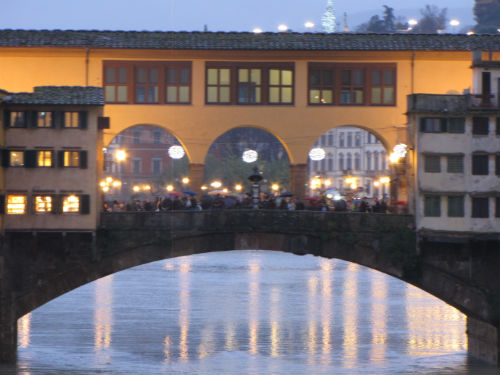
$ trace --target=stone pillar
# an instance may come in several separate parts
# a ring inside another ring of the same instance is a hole
[[[13,363],[16,361],[17,345],[17,319],[15,319],[14,308],[12,301],[5,298],[0,299],[0,363]]]
[[[201,187],[203,183],[204,171],[204,164],[190,163],[189,166],[189,173],[190,181],[189,185],[190,189],[198,193],[198,197],[199,195],[200,197],[202,192]]]
[[[292,193],[294,193],[295,197],[299,199],[303,199],[305,195],[306,191],[305,186],[307,182],[308,178],[307,173],[307,164],[290,164],[290,189]]]
[[[467,316],[467,327],[468,353],[472,356],[494,364],[498,364],[499,357],[498,334],[497,328],[492,325]]]

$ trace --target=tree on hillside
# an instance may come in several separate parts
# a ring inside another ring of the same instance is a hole
[[[420,10],[421,16],[419,20],[417,25],[413,28],[412,32],[415,33],[430,34],[437,33],[442,30],[446,30],[447,18],[447,8],[440,9],[434,5],[426,5],[425,8]]]
[[[369,21],[360,25],[356,30],[357,32],[370,33],[393,33],[399,30],[406,29],[407,25],[403,22],[401,22],[401,17],[396,17],[394,14],[394,9],[384,4],[384,13],[382,17],[375,15],[371,17]]]
[[[476,1],[474,8],[474,12],[476,23],[477,23],[474,29],[475,33],[497,33],[497,30],[500,26],[500,0],[491,0],[488,2],[483,1],[481,2]]]

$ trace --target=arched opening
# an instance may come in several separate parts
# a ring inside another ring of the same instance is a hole
[[[189,177],[189,161],[184,148],[176,137],[168,131],[158,126],[148,125],[135,125],[117,134],[104,150],[104,178],[100,183],[106,201],[119,205],[121,209],[126,209],[121,206],[131,205],[134,201],[150,201],[158,197],[183,191],[186,187],[183,178]]]
[[[218,137],[211,146],[205,159],[204,182],[204,188],[209,195],[217,193],[239,195],[250,191],[252,183],[248,177],[253,174],[255,169],[263,177],[259,183],[260,193],[280,195],[278,193],[290,190],[290,162],[287,151],[279,139],[265,130],[251,127],[241,127],[230,130]]]
[[[279,252],[261,251],[240,251],[193,255],[155,262],[121,272],[87,285],[47,304],[19,321],[19,362],[25,370],[42,368],[47,372],[60,373],[70,367],[87,374],[102,371],[156,373],[165,368],[174,373],[190,368],[190,373],[234,373],[243,366],[250,373],[301,373],[363,372],[370,367],[370,373],[385,374],[397,369],[413,371],[416,361],[422,374],[446,367],[457,372],[465,367],[473,373],[477,365],[467,361],[464,316],[442,302],[403,282],[353,263],[310,256],[299,257]]]
[[[326,131],[315,143],[309,154],[308,167],[308,186],[307,193],[310,200],[314,203],[316,199],[325,198],[329,208],[335,207],[335,200],[343,200],[347,202],[358,202],[361,198],[366,197],[370,200],[389,200],[391,193],[391,185],[388,154],[383,141],[374,134],[362,128],[354,126],[342,126]]]

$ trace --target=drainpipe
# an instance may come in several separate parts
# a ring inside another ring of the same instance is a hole
[[[89,84],[89,60],[90,48],[87,47],[86,50],[85,67],[85,86],[88,86]]]

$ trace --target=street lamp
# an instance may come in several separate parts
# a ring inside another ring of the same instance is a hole
[[[315,26],[314,22],[310,21],[306,21],[304,25],[307,30],[312,30]]]
[[[252,208],[254,209],[258,209],[259,207],[260,195],[260,186],[259,182],[263,179],[262,175],[258,172],[258,168],[254,167],[253,169],[254,173],[248,177],[252,184],[251,186],[252,190],[251,189],[252,195]]]
[[[451,31],[453,32],[456,31],[457,27],[460,25],[460,21],[457,19],[451,19],[449,23],[451,27]]]
[[[288,26],[285,24],[281,24],[278,26],[278,30],[281,32],[286,32],[288,30]]]

